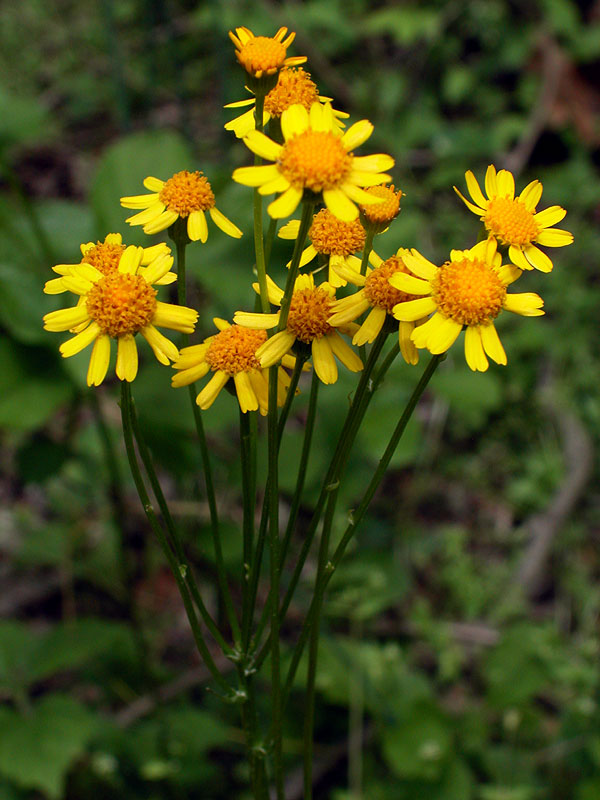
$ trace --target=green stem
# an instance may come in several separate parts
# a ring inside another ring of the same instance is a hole
[[[256,187],[253,198],[254,224],[254,236],[256,267],[258,280],[261,309],[264,314],[270,312],[266,275],[266,260],[263,233],[263,214],[262,197]],[[265,94],[259,90],[256,94],[255,111],[255,127],[257,131],[263,131],[263,115]],[[262,163],[260,156],[255,155],[254,163],[256,167]]]
[[[336,449],[332,458],[306,534],[288,587],[281,606],[280,615],[283,620],[290,604],[310,550],[327,499],[331,491],[335,490],[357,432],[374,390],[371,375],[388,334],[384,329],[379,335],[372,348],[338,439]],[[257,656],[255,662],[258,671],[268,652],[269,640],[267,639]],[[259,642],[265,625],[259,624],[254,637],[255,646]],[[284,690],[284,698],[287,697],[289,677]],[[285,535],[291,536],[291,532]]]
[[[270,260],[272,247],[276,232],[277,228],[277,220],[271,217],[269,221],[269,226],[267,232],[265,240],[265,264],[267,268]]]
[[[250,613],[249,601],[250,597],[250,579],[251,575],[254,531],[255,497],[255,477],[254,461],[256,454],[256,427],[251,425],[251,412],[243,413],[240,408],[240,445],[243,503],[243,565],[242,588],[242,647],[245,640],[244,630],[246,630]]]
[[[230,655],[231,649],[223,637],[203,601],[197,586],[189,563],[186,557],[174,522],[154,468],[153,462],[140,426],[132,397],[129,402],[131,424],[141,459],[165,522],[172,546],[179,564],[179,571],[184,573],[184,581],[188,588],[208,629],[225,654]]]
[[[194,383],[187,387],[199,444],[210,517],[210,525],[217,572],[217,581],[228,619],[233,635],[234,640],[238,646],[242,638],[240,629],[227,579],[227,575],[222,552],[218,511],[212,473],[212,467],[201,412],[196,402],[197,391]],[[185,306],[187,301],[186,270],[186,247],[188,243],[187,230],[181,226],[173,226],[173,238],[176,244],[177,264],[177,289],[179,305]],[[189,337],[184,336],[184,343],[188,345]]]
[[[286,698],[292,686],[297,668],[310,630],[317,606],[321,601],[318,596],[323,594],[330,580],[341,560],[348,545],[355,533],[383,477],[403,433],[419,400],[437,367],[445,359],[445,354],[433,356],[411,396],[393,433],[375,472],[359,504],[352,514],[352,519],[345,530],[335,551],[326,565],[321,585],[316,588],[312,601],[293,655],[284,690],[284,698]]]
[[[286,328],[290,305],[295,281],[299,271],[300,258],[302,253],[307,235],[312,223],[314,206],[315,204],[313,200],[303,200],[302,213],[297,237],[295,243],[281,306],[280,315],[277,330],[280,331]]]
[[[207,646],[194,609],[187,585],[183,578],[181,565],[175,557],[150,501],[137,460],[134,445],[131,391],[128,383],[124,380],[121,385],[121,413],[125,445],[130,468],[145,514],[152,529],[157,538],[174,576],[180,593],[197,648],[213,677],[220,687],[226,692],[228,696],[232,696],[232,688],[221,674],[218,669]]]
[[[361,261],[360,274],[364,276],[366,273],[369,257],[372,249],[375,232],[374,228],[370,225],[367,228],[366,233],[365,244],[363,249]]]

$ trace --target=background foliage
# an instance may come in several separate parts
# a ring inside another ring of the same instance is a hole
[[[79,244],[119,230],[130,244],[143,242],[139,231],[126,227],[118,196],[137,193],[147,173],[164,178],[182,168],[203,168],[218,192],[219,205],[247,234],[239,243],[212,231],[207,244],[189,249],[190,271],[198,280],[193,303],[201,310],[200,336],[212,329],[210,319],[249,304],[250,193],[229,181],[232,168],[247,162],[247,152],[221,128],[232,114],[221,107],[245,94],[226,31],[241,24],[269,36],[282,24],[298,32],[293,53],[308,55],[308,69],[337,107],[374,122],[373,149],[396,157],[395,182],[406,192],[402,213],[384,240],[387,258],[399,245],[417,247],[435,262],[452,247],[471,247],[472,218],[452,192],[469,167],[480,177],[489,162],[514,170],[520,186],[536,176],[544,183],[544,204],[564,204],[576,244],[557,254],[555,271],[542,282],[547,314],[541,321],[500,320],[510,365],[474,376],[455,352],[435,379],[352,553],[332,583],[318,678],[317,759],[320,797],[342,800],[364,796],[372,800],[593,800],[600,795],[598,476],[593,458],[600,428],[598,336],[599,277],[600,5],[590,0],[368,2],[364,0],[194,3],[177,0],[30,1],[3,7],[0,37],[0,400],[0,553],[0,796],[9,800],[100,798],[174,800],[243,796],[245,779],[237,714],[206,689],[174,585],[149,535],[125,468],[113,384],[91,394],[85,386],[85,356],[61,360],[55,337],[41,330],[41,315],[60,303],[40,292],[53,264],[78,260]],[[184,394],[170,389],[164,369],[146,361],[134,386],[142,420],[209,598],[214,594],[206,507],[194,494],[199,465]],[[367,417],[349,472],[339,526],[376,462],[416,377],[413,369],[397,365]],[[234,401],[224,397],[205,415],[229,524],[224,544],[234,579],[239,557],[239,493]],[[352,382],[344,378],[324,399],[306,485],[314,492]],[[288,720],[289,798],[300,797],[292,760],[301,743],[302,690],[297,691]],[[303,400],[296,425],[283,441],[282,491],[294,485]],[[283,636],[293,643],[302,612],[302,591]],[[113,454],[122,479],[111,485],[107,462]],[[288,251],[280,242],[274,255],[284,264]]]

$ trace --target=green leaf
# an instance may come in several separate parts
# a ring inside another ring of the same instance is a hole
[[[382,742],[383,752],[390,769],[401,778],[435,780],[439,778],[451,745],[451,738],[448,724],[437,707],[427,702],[413,704],[409,717],[384,728],[382,734]]]
[[[6,708],[0,708],[0,773],[21,787],[42,791],[53,800],[62,797],[66,774],[76,758],[83,753],[98,724],[94,714],[69,696],[52,695],[42,699],[27,716]]]
[[[143,179],[150,175],[166,180],[174,173],[184,169],[195,169],[195,163],[190,148],[182,137],[174,131],[160,130],[132,134],[119,140],[105,151],[99,163],[92,183],[91,194],[91,202],[99,230],[103,232],[103,236],[109,232],[124,232],[129,229],[124,220],[136,212],[121,207],[118,200],[122,196],[145,194],[147,190],[143,186]],[[127,242],[133,238],[130,232],[127,236]]]

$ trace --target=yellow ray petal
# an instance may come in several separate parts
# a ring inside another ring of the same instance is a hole
[[[267,165],[243,167],[236,169],[232,176],[235,181],[243,185],[254,187],[261,186],[272,181],[281,175],[277,166],[273,164]]]
[[[541,297],[535,293],[528,292],[524,293],[507,294],[503,305],[504,309],[525,316],[539,316],[545,313],[542,309],[544,303]]]
[[[196,241],[200,240],[204,244],[208,237],[208,228],[205,215],[202,210],[196,210],[189,213],[187,224],[187,232],[191,241]]]
[[[489,363],[484,351],[479,326],[468,326],[465,332],[464,348],[466,361],[471,370],[484,372],[488,369]]]
[[[321,381],[325,384],[331,384],[336,382],[338,375],[338,371],[328,335],[319,338],[315,338],[312,343],[312,358],[315,372]]]
[[[248,133],[244,140],[247,147],[253,152],[261,157],[271,161],[277,161],[282,151],[282,146],[274,142],[263,133],[255,130]]]
[[[234,238],[242,238],[243,232],[214,206],[209,209],[209,214],[214,223],[226,234]]]
[[[373,307],[354,336],[351,343],[357,346],[362,346],[368,343],[372,343],[380,333],[387,316],[385,309],[378,307]]]
[[[384,172],[390,169],[394,166],[395,162],[393,158],[386,154],[374,154],[366,156],[354,157],[352,164],[352,169],[369,173],[373,173]],[[384,179],[378,182],[380,183],[388,182]],[[389,176],[386,176],[388,180],[392,180]]]
[[[547,228],[552,226],[561,221],[566,215],[566,210],[559,206],[552,206],[541,211],[534,215],[534,220],[540,228]]]
[[[270,203],[267,209],[270,216],[275,219],[283,218],[292,215],[302,200],[303,190],[291,185],[278,199]]]
[[[486,172],[485,179],[485,188],[488,198],[492,199],[493,197],[497,196],[498,192],[496,173],[495,165],[489,165]]]
[[[507,357],[496,330],[494,324],[490,322],[489,324],[480,326],[480,332],[483,346],[485,351],[490,358],[498,364],[503,365],[507,365]]]
[[[519,198],[524,204],[528,211],[534,212],[537,205],[541,197],[543,189],[542,185],[538,180],[534,180],[526,186],[519,196]]]
[[[233,375],[238,400],[240,405],[240,408],[243,413],[258,410],[259,404],[251,382],[247,372],[241,372]]]
[[[175,344],[166,337],[151,324],[140,329],[140,333],[146,340],[152,349],[158,361],[163,364],[167,365],[172,361],[177,361],[179,357],[179,351]]]
[[[229,374],[222,371],[218,370],[198,395],[196,399],[197,405],[203,410],[208,409],[214,402],[220,392],[230,378]]]
[[[323,200],[330,211],[339,219],[346,222],[350,222],[358,217],[358,208],[342,190],[338,188],[323,190]]]
[[[150,235],[161,232],[169,227],[178,219],[179,215],[176,211],[165,210],[161,215],[154,220],[147,223],[143,228],[144,233]]]
[[[130,382],[134,380],[137,374],[138,366],[138,355],[136,343],[133,335],[129,334],[118,337],[117,359],[116,366],[116,373],[120,380]]]
[[[551,272],[553,268],[553,264],[550,258],[543,252],[533,245],[524,248],[524,253],[527,260],[537,269],[545,273]]]
[[[156,192],[160,193],[166,183],[164,181],[152,176],[149,176],[144,179],[143,184],[150,192]]]
[[[375,127],[367,120],[362,120],[353,124],[342,136],[342,143],[347,151],[351,151],[365,142],[371,135]]]
[[[286,142],[293,137],[306,131],[309,125],[309,115],[305,107],[299,104],[293,104],[283,111],[281,118],[281,126],[283,137]]]
[[[392,310],[393,316],[397,319],[408,322],[412,322],[427,316],[436,310],[437,306],[435,300],[430,297],[424,297],[415,300],[407,301],[396,304]]]
[[[92,321],[85,329],[61,345],[59,350],[64,358],[69,357],[78,353],[94,341],[100,334],[100,328],[98,324]]]
[[[504,197],[507,197],[514,200],[515,188],[514,176],[507,170],[503,169],[498,172],[497,177],[498,194]]]
[[[465,174],[466,181],[468,190],[475,204],[482,209],[486,209],[487,203],[476,178],[473,172],[469,170]]]
[[[102,383],[106,375],[108,369],[110,358],[110,337],[107,335],[101,335],[95,341],[90,360],[87,375],[87,386],[97,386]]]

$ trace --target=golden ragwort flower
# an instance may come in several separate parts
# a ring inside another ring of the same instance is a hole
[[[334,355],[352,372],[360,371],[363,366],[361,359],[339,335],[338,330],[347,333],[355,333],[356,325],[331,325],[329,321],[336,290],[327,283],[315,286],[312,274],[296,277],[290,304],[286,328],[274,334],[259,347],[256,354],[263,369],[276,364],[287,354],[297,341],[310,345],[315,372],[323,383],[330,384],[337,380],[338,371]],[[239,311],[234,315],[234,322],[245,327],[261,330],[271,329],[278,325],[280,313],[255,313]],[[272,304],[281,305],[284,293],[271,278],[267,277],[269,299]],[[253,286],[258,292],[258,283]]]
[[[275,87],[268,92],[264,100],[263,127],[272,118],[280,118],[284,110],[295,104],[299,104],[309,110],[313,102],[329,103],[333,98],[319,96],[316,84],[312,81],[308,72],[299,67],[282,69],[278,76],[278,81]],[[237,138],[244,138],[250,131],[255,129],[255,97],[245,100],[227,104],[224,108],[239,108],[251,106],[249,110],[224,125],[225,129],[232,130]],[[339,127],[343,129],[343,124],[340,120],[350,117],[347,113],[333,109],[333,113]]]
[[[197,396],[196,401],[203,411],[212,405],[223,387],[233,378],[236,394],[242,412],[259,410],[262,415],[266,415],[268,408],[268,370],[263,370],[255,352],[267,339],[266,330],[255,330],[231,324],[219,317],[212,319],[219,332],[199,344],[183,348],[178,359],[172,366],[179,371],[172,377],[172,386],[176,388],[190,384],[202,378],[210,371],[214,373],[211,379]],[[277,405],[283,405],[290,380],[285,370],[278,368]],[[294,358],[286,357],[283,365],[294,368]]]
[[[515,198],[515,182],[512,173],[504,169],[497,172],[494,164],[487,167],[485,179],[486,199],[472,171],[466,171],[465,176],[468,189],[474,203],[466,199],[456,187],[453,188],[469,209],[481,219],[490,235],[496,238],[500,244],[508,246],[508,254],[512,263],[523,270],[537,269],[543,272],[550,272],[553,267],[552,259],[535,245],[562,247],[572,243],[573,235],[568,231],[551,227],[563,219],[567,212],[559,206],[553,206],[536,213],[535,209],[541,198],[543,187],[538,180],[531,181],[519,195]]]
[[[117,340],[116,374],[120,380],[133,381],[138,371],[138,355],[134,334],[139,333],[146,339],[159,362],[167,365],[178,358],[178,348],[158,330],[156,326],[191,334],[198,317],[196,310],[156,300],[157,291],[151,287],[167,274],[173,262],[172,255],[162,252],[140,273],[140,266],[144,251],[142,247],[129,246],[122,253],[117,268],[105,274],[89,263],[78,264],[70,274],[63,276],[67,289],[81,298],[75,307],[50,312],[44,316],[44,328],[50,331],[61,332],[74,329],[80,331],[59,347],[62,357],[71,357],[93,343],[87,378],[88,386],[101,385],[106,375],[110,360],[111,338]]]
[[[169,228],[178,218],[187,219],[187,233],[190,240],[206,242],[208,235],[208,229],[204,211],[208,211],[212,220],[224,233],[235,238],[242,237],[242,231],[215,207],[215,197],[209,182],[200,171],[191,172],[184,170],[175,174],[166,181],[149,176],[142,183],[152,194],[122,197],[120,201],[122,206],[129,209],[144,209],[125,220],[131,225],[143,225],[143,231],[147,234],[154,234]]]
[[[53,271],[58,273],[61,277],[47,281],[44,287],[44,292],[48,294],[58,294],[69,290],[62,276],[69,275],[76,271],[80,264],[90,264],[105,275],[117,269],[121,257],[126,248],[120,233],[111,233],[106,235],[103,242],[88,242],[80,245],[82,256],[81,261],[77,264],[59,264],[52,267]],[[161,243],[144,249],[142,256],[138,273],[143,275],[146,266],[161,254],[170,255],[170,247],[165,243]],[[177,277],[174,272],[168,272],[155,282],[158,285],[165,285],[176,281]]]
[[[287,49],[293,41],[296,35],[293,31],[286,37],[287,27],[281,27],[273,37],[257,36],[246,27],[237,27],[234,33],[230,31],[229,36],[235,46],[237,59],[241,66],[253,77],[259,79],[266,75],[274,75],[284,67],[299,65],[306,62],[306,56],[287,57]]]
[[[507,294],[507,287],[521,275],[521,270],[512,265],[503,265],[495,238],[491,237],[468,250],[451,250],[449,261],[438,267],[426,259],[414,249],[404,254],[403,259],[413,275],[398,272],[390,277],[390,284],[402,291],[419,296],[417,299],[401,302],[393,308],[394,317],[402,321],[412,321],[433,313],[427,321],[414,329],[411,338],[417,348],[427,348],[432,354],[441,354],[448,350],[465,326],[465,355],[468,366],[475,371],[485,371],[488,367],[487,355],[498,364],[507,364],[507,358],[493,322],[503,309],[527,316],[543,315],[543,300],[535,293]]]
[[[400,200],[404,193],[400,189],[396,190],[393,184],[389,186],[380,185],[367,188],[366,192],[374,196],[381,198],[382,202],[372,205],[361,206],[360,209],[367,222],[375,227],[375,232],[379,233],[386,229],[389,225],[398,215],[400,211]]]
[[[328,283],[335,288],[346,285],[347,281],[335,268],[346,263],[349,257],[363,249],[365,243],[366,233],[359,219],[346,222],[339,219],[327,209],[321,209],[313,218],[312,224],[308,232],[308,237],[311,242],[303,251],[300,258],[299,267],[309,264],[318,254],[327,257],[328,267]],[[299,220],[291,220],[279,230],[278,236],[283,239],[295,240],[298,235],[300,224]],[[291,261],[286,266],[290,267]]]
[[[250,131],[243,140],[252,152],[275,163],[268,165],[243,167],[234,170],[233,179],[245,185],[257,187],[260,194],[282,193],[267,208],[272,218],[283,218],[291,215],[296,209],[306,191],[322,197],[324,203],[335,216],[345,221],[351,221],[359,215],[356,203],[369,204],[382,202],[380,198],[368,194],[360,187],[376,185],[392,179],[381,171],[393,167],[394,161],[389,155],[380,154],[360,157],[353,156],[352,150],[366,141],[373,131],[373,125],[365,119],[355,123],[344,134],[338,129],[330,104],[312,103],[309,112],[300,104],[292,105],[282,113],[281,122],[284,145],[278,144],[257,130]]]
[[[389,279],[398,273],[410,274],[404,262],[405,255],[411,252],[403,248],[399,248],[396,254],[385,261],[372,250],[368,259],[375,269],[367,268],[366,275],[360,274],[360,261],[356,258],[350,263],[335,266],[335,270],[349,282],[362,288],[353,294],[338,300],[332,306],[333,313],[329,320],[330,324],[341,324],[351,322],[357,319],[370,309],[369,313],[353,336],[352,344],[361,346],[374,341],[381,331],[386,321],[391,317],[393,308],[399,303],[414,299],[413,295],[392,286]],[[399,343],[402,356],[407,363],[414,365],[418,363],[418,352],[410,337],[419,319],[399,322]]]

